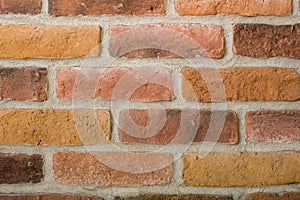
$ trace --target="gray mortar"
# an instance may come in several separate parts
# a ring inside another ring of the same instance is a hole
[[[1,59],[1,66],[8,67],[44,67],[48,69],[49,87],[49,99],[44,102],[36,102],[32,101],[22,102],[4,100],[0,101],[0,108],[30,108],[35,109],[42,108],[73,109],[72,100],[59,100],[56,96],[56,69],[60,67],[78,66],[87,67],[166,67],[173,70],[173,78],[174,100],[170,102],[149,103],[139,102],[128,102],[128,107],[139,108],[155,108],[159,106],[163,108],[179,108],[183,106],[191,108],[221,110],[232,110],[237,112],[240,122],[240,143],[236,145],[213,144],[208,142],[194,144],[190,145],[188,152],[203,150],[203,145],[211,144],[215,145],[213,151],[235,152],[240,151],[274,151],[291,150],[300,151],[300,146],[298,142],[285,144],[279,143],[245,143],[245,115],[247,111],[266,109],[280,110],[285,109],[299,109],[300,102],[242,102],[202,103],[185,102],[181,95],[181,83],[180,72],[183,66],[222,68],[233,66],[238,66],[242,67],[251,66],[261,67],[270,66],[283,67],[295,69],[300,75],[300,60],[296,59],[277,57],[278,58],[260,59],[250,58],[234,55],[231,50],[232,42],[232,30],[231,25],[235,23],[261,23],[278,25],[299,23],[298,0],[293,0],[293,15],[284,17],[261,16],[257,17],[244,17],[236,15],[186,16],[179,16],[174,7],[174,0],[166,0],[167,12],[165,16],[158,15],[128,16],[109,15],[97,16],[86,16],[52,17],[47,13],[48,7],[48,0],[43,0],[42,14],[34,16],[28,15],[1,15],[0,24],[56,25],[93,25],[102,27],[101,57],[74,58],[54,60],[48,59],[28,59],[24,60],[12,59]],[[196,23],[221,25],[224,29],[226,45],[226,55],[221,59],[213,60],[200,57],[188,60],[182,59],[168,59],[164,58],[156,59],[117,59],[110,56],[108,51],[109,27],[115,25],[153,24],[154,23]],[[97,195],[108,200],[112,200],[114,196],[137,195],[143,193],[159,193],[170,194],[185,193],[233,195],[235,200],[243,199],[246,194],[257,192],[271,192],[300,191],[300,183],[294,184],[277,186],[255,187],[194,187],[184,186],[182,182],[182,164],[180,159],[173,162],[174,176],[170,185],[162,186],[101,187],[90,185],[83,185],[79,186],[62,184],[55,181],[52,163],[53,153],[73,151],[79,152],[94,151],[115,151],[114,145],[107,143],[85,146],[47,146],[43,147],[0,145],[0,152],[10,153],[43,154],[45,162],[44,172],[45,177],[43,182],[36,184],[19,184],[15,185],[5,184],[0,184],[0,193],[7,194],[30,194],[51,193]],[[112,140],[118,147],[131,151],[154,151],[162,147],[161,145],[149,145],[139,144],[125,145],[120,143],[117,131],[117,126],[113,124]],[[104,109],[111,109],[111,103],[102,99],[81,101],[75,108]],[[170,145],[175,149],[181,145]]]

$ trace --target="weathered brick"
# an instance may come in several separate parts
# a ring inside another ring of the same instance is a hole
[[[167,101],[172,99],[172,84],[171,71],[165,68],[155,69],[151,68],[81,68],[73,67],[75,68],[62,68],[57,71],[57,92],[58,98],[64,99],[79,98],[87,99],[90,98],[102,98],[106,100],[119,100],[123,99],[150,101],[161,101],[165,100]]]
[[[11,13],[18,14],[39,14],[41,13],[42,5],[42,1],[40,0],[23,0],[19,1],[15,0],[1,0],[0,13],[1,14],[6,14]]]
[[[69,145],[92,144],[108,141],[110,137],[110,115],[108,111],[82,110],[0,110],[0,144],[7,144],[18,145],[22,144],[37,145]]]
[[[126,26],[114,26],[110,28],[110,54],[115,57],[140,58],[172,57],[190,58],[199,55],[212,58],[221,58],[224,54],[224,33],[222,27],[214,25],[192,24],[150,24],[148,25]]]
[[[0,32],[1,36],[0,45],[0,58],[5,58],[56,58],[77,57],[91,55],[99,55],[100,31],[100,27],[92,26],[40,26],[18,25],[0,25]]]
[[[140,0],[123,1],[113,0],[79,0],[81,1],[75,0],[49,0],[49,14],[57,16],[80,15],[78,14],[85,15],[96,15],[111,14],[132,15],[155,14],[164,14],[166,10],[165,5],[163,0],[146,0],[148,1]]]
[[[139,185],[164,185],[170,183],[172,176],[172,154],[144,153],[136,153],[106,152],[80,153],[70,152],[68,153],[58,153],[53,156],[55,179],[60,182],[68,184],[91,184],[103,186],[116,186]]]
[[[215,195],[197,194],[176,194],[172,195],[164,194],[142,194],[138,196],[122,197],[115,197],[115,200],[146,200],[144,199],[151,200],[233,200],[233,198],[229,196]]]
[[[47,99],[47,70],[42,68],[0,68],[0,99],[9,99],[16,100],[20,101],[31,100],[43,101]]]
[[[248,112],[246,116],[246,141],[271,142],[295,142],[300,141],[300,110],[289,110],[281,111],[263,110],[258,111]]]
[[[0,153],[0,184],[6,184],[29,183],[37,183],[42,181],[43,177],[43,159],[41,155],[36,155],[38,154],[33,155],[17,154],[10,154]]]
[[[298,73],[293,69],[270,67],[232,67],[223,69],[193,68],[187,67],[182,70],[183,79],[182,84],[183,95],[185,99],[189,101],[210,102],[233,101],[295,101],[300,99],[300,86]]]
[[[177,12],[181,15],[202,15],[223,14],[221,13],[230,14],[236,14],[249,16],[268,15],[279,16],[283,16],[292,14],[292,0],[280,0],[264,1],[242,0],[175,0],[175,5]]]
[[[293,151],[285,151],[281,152],[215,152],[201,153],[190,153],[182,158],[184,164],[183,173],[183,180],[185,185],[196,186],[215,186],[219,187],[238,186],[258,186],[281,185],[300,182],[300,153]]]
[[[275,57],[279,56],[296,58],[300,58],[300,24],[290,25],[280,25],[280,26],[261,24],[234,24],[233,27],[233,52],[238,55],[259,58]]]
[[[26,195],[21,195],[15,196],[17,195],[13,195],[7,196],[9,195],[3,196],[0,195],[0,200],[75,200],[73,199],[80,200],[102,200],[104,199],[99,197],[93,196],[72,195],[56,194],[46,194],[36,195],[32,194]]]
[[[255,193],[247,195],[244,200],[300,200],[300,193],[294,192],[288,192],[286,193],[281,194],[271,193]]]
[[[236,113],[231,111],[216,111],[212,112],[207,110],[192,110],[188,109],[182,110],[136,110],[133,109],[121,111],[119,118],[119,126],[120,140],[125,143],[131,143],[135,142],[140,143],[168,144],[172,143],[187,144],[191,142],[213,141],[215,142],[236,144],[238,141],[238,119]]]

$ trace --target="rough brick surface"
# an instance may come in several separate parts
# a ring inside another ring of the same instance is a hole
[[[190,153],[182,158],[184,164],[183,173],[183,180],[185,185],[196,186],[219,186],[223,187],[234,186],[257,186],[280,185],[300,182],[300,153],[292,151],[285,151],[281,152],[240,152],[229,153],[221,152],[211,152],[206,155],[205,153]]]
[[[11,13],[18,14],[37,14],[41,13],[42,5],[42,1],[40,0],[20,0],[22,1],[14,0],[1,0],[0,13],[1,14],[7,14]]]
[[[154,69],[152,68],[92,68],[62,68],[57,71],[57,91],[58,97],[62,99],[79,98],[87,99],[88,98],[102,98],[106,100],[118,100],[122,99],[129,100],[158,101],[167,100],[172,100],[172,86],[171,71],[165,68]]]
[[[114,26],[110,28],[110,32],[111,36],[110,41],[110,54],[115,57],[140,58],[174,57],[189,58],[197,55],[201,55],[205,57],[216,58],[221,58],[224,54],[224,35],[222,27],[214,25],[190,24],[150,24],[150,25],[126,26]]]
[[[43,101],[47,99],[47,69],[37,68],[0,68],[0,99],[9,99],[21,101],[28,100],[34,100]]]
[[[38,154],[33,155],[17,154],[8,154],[0,153],[0,184],[6,184],[29,183],[37,183],[42,181],[43,177],[43,159],[41,155],[36,155]]]
[[[42,194],[40,195],[22,195],[14,196],[16,195],[10,196],[1,196],[0,194],[0,200],[103,200],[103,198],[98,197],[94,196],[90,196],[74,195],[53,194]]]
[[[91,144],[107,141],[110,137],[110,114],[106,111],[84,110],[0,110],[0,144],[10,144],[17,145],[21,144],[40,145],[68,145]]]
[[[300,99],[300,91],[299,76],[297,72],[293,69],[269,67],[268,68],[258,67],[246,67],[242,68],[234,67],[224,69],[194,68],[187,67],[182,70],[183,79],[182,84],[183,95],[185,99],[189,101],[210,102],[233,101],[295,101]]]
[[[300,141],[300,110],[273,111],[271,110],[264,110],[260,111],[248,112],[246,116],[246,141],[271,142],[295,142]]]
[[[278,26],[262,24],[234,24],[233,27],[233,52],[238,55],[259,58],[275,57],[279,56],[296,58],[300,58],[300,24],[290,25],[284,25]]]
[[[95,15],[112,14],[131,15],[154,14],[164,14],[166,10],[163,0],[146,0],[148,1],[140,0],[123,1],[113,0],[79,0],[81,1],[75,0],[49,0],[49,13],[53,15],[57,16],[80,15],[78,14],[87,15]]]
[[[280,194],[272,193],[255,193],[247,195],[244,200],[300,200],[300,193],[287,192],[287,193]]]
[[[192,142],[213,141],[223,143],[229,143],[234,144],[238,143],[238,119],[236,113],[229,111],[226,112],[222,111],[217,111],[213,112],[205,110],[148,110],[135,110],[124,110],[120,113],[119,120],[119,126],[120,140],[125,143],[131,143],[135,142],[140,143],[169,144],[173,143],[186,144]]]
[[[3,58],[54,58],[77,57],[91,55],[99,55],[100,31],[100,27],[92,26],[39,26],[17,25],[1,25],[0,30],[1,37],[0,44],[0,57]]]
[[[157,200],[233,200],[233,198],[229,196],[214,195],[196,194],[180,194],[176,195],[158,194],[144,194],[144,195],[125,197],[115,197],[115,200]]]
[[[91,184],[103,186],[116,186],[139,185],[164,185],[170,183],[172,176],[172,154],[140,153],[121,153],[115,152],[75,153],[71,152],[69,153],[58,153],[53,156],[55,179],[60,182],[68,184]]]
[[[283,16],[292,14],[292,0],[280,0],[264,1],[242,0],[175,0],[175,5],[177,12],[181,15],[207,15],[224,13],[227,14],[235,14],[251,16],[266,15]]]

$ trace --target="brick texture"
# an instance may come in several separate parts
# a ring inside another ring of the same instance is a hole
[[[177,12],[181,15],[208,15],[224,13],[227,14],[236,14],[249,16],[268,15],[279,16],[283,16],[292,14],[292,0],[280,0],[264,1],[242,0],[175,0],[175,5]]]
[[[244,200],[300,200],[300,193],[294,192],[288,192],[286,193],[281,194],[271,193],[255,193],[247,195]]]
[[[43,101],[47,99],[47,70],[40,68],[0,68],[0,99],[8,99],[22,101],[28,100],[32,100]]]
[[[164,185],[170,183],[172,176],[172,154],[140,153],[119,153],[115,152],[75,153],[71,152],[69,153],[58,153],[53,156],[55,179],[60,182],[68,184],[91,184],[103,186],[117,186],[140,185]]]
[[[0,110],[0,144],[7,144],[18,145],[22,144],[37,145],[68,145],[91,144],[108,141],[110,137],[110,114],[106,111],[82,110]]]
[[[242,67],[244,68],[234,67],[222,69],[194,68],[187,67],[182,70],[183,79],[182,84],[183,95],[185,99],[189,101],[210,102],[233,101],[295,101],[300,99],[300,86],[298,73],[293,69],[269,67]]]
[[[215,195],[194,194],[181,194],[175,195],[157,194],[144,194],[144,195],[125,197],[115,197],[115,200],[146,200],[144,199],[151,200],[233,200],[233,198],[229,196]]]
[[[120,140],[125,143],[131,143],[135,142],[140,143],[167,144],[173,143],[186,144],[192,142],[213,141],[223,143],[235,144],[238,143],[238,119],[236,113],[229,111],[226,112],[222,111],[217,111],[213,112],[205,110],[148,110],[135,110],[124,110],[120,113],[119,120],[119,126]]]
[[[237,152],[232,153],[220,152],[211,152],[206,155],[203,153],[190,153],[182,159],[184,164],[183,171],[183,180],[185,185],[194,186],[215,186],[219,187],[238,186],[257,186],[280,185],[300,182],[300,168],[298,167],[300,164],[300,152],[284,151],[282,152],[245,152],[241,153]]]
[[[7,14],[11,13],[18,14],[37,14],[41,13],[42,5],[42,1],[40,0],[24,0],[20,1],[14,0],[1,0],[0,13],[1,14]]]
[[[0,41],[0,57],[3,58],[57,58],[76,57],[92,55],[99,55],[100,31],[100,27],[92,26],[39,26],[17,25],[0,25],[0,33],[2,38]]]
[[[296,58],[300,58],[300,24],[290,25],[284,25],[278,26],[262,24],[234,24],[233,27],[233,52],[238,55],[259,58],[275,57],[279,56]]]
[[[0,194],[0,200],[103,200],[102,198],[94,196],[90,196],[74,195],[53,194],[52,194],[43,194],[39,195],[27,195],[9,196],[1,196]]]
[[[260,111],[248,112],[246,116],[246,141],[271,142],[296,142],[300,141],[300,111],[298,110],[275,111],[269,110],[262,110]]]
[[[221,58],[224,54],[224,35],[222,27],[214,25],[190,24],[150,24],[148,25],[126,26],[114,26],[110,28],[110,32],[111,36],[110,41],[110,54],[115,57],[140,58],[174,57],[189,58],[194,57],[197,55],[201,55],[205,57],[216,58]]]
[[[0,184],[6,184],[29,183],[37,183],[42,181],[43,177],[43,159],[41,155],[36,155],[38,154],[33,155],[17,154],[8,154],[0,153]]]
[[[155,14],[164,14],[166,10],[163,0],[147,0],[149,1],[137,0],[126,1],[110,0],[109,1],[103,0],[79,0],[81,1],[75,0],[49,0],[49,14],[57,16],[80,15],[78,14],[85,15],[96,15],[111,14],[132,15]]]
[[[85,99],[90,98],[102,98],[106,100],[119,100],[121,99],[130,100],[157,101],[170,100],[172,99],[172,86],[171,71],[165,68],[154,69],[152,68],[92,68],[62,68],[57,71],[57,91],[58,97],[62,99],[81,98]]]

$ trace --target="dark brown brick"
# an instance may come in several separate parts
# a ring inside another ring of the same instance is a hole
[[[33,154],[35,155],[15,154],[10,154],[0,153],[0,184],[5,184],[28,183],[37,183],[42,181],[43,177],[43,159],[41,155]]]
[[[144,195],[125,197],[115,197],[115,200],[233,200],[233,198],[229,196],[215,195],[197,194],[176,194],[172,195],[164,194],[144,194]]]
[[[35,68],[0,68],[0,99],[9,99],[21,101],[28,100],[34,100],[43,101],[47,99],[47,69],[38,68],[34,69]]]
[[[14,196],[16,195],[5,196],[0,194],[0,200],[103,200],[103,198],[98,197],[94,196],[90,196],[72,195],[54,194],[50,194],[32,195],[22,195]]]
[[[0,10],[0,14],[6,14],[11,13],[18,14],[37,14],[41,13],[42,5],[42,1],[40,0],[1,0]]]
[[[125,143],[142,143],[165,144],[173,143],[178,144],[187,144],[191,142],[214,141],[222,143],[227,143],[234,144],[238,143],[238,119],[236,113],[231,111],[215,111],[213,112],[205,110],[192,110],[186,109],[184,110],[124,110],[120,113],[119,120],[119,126],[120,140]]]
[[[287,193],[280,194],[272,193],[255,193],[247,195],[244,200],[300,200],[300,193],[298,192],[289,192]]]
[[[300,24],[290,25],[284,25],[278,26],[262,24],[235,24],[233,27],[233,52],[238,55],[260,58],[275,57],[279,56],[296,58],[300,58]]]
[[[57,16],[80,15],[78,14],[87,15],[96,15],[111,14],[132,15],[155,14],[164,14],[166,10],[163,0],[132,0],[128,1],[110,0],[109,1],[105,0],[49,0],[49,14]]]
[[[246,116],[246,141],[271,142],[300,142],[300,110],[283,110],[281,111],[263,110],[258,111],[248,112]]]

